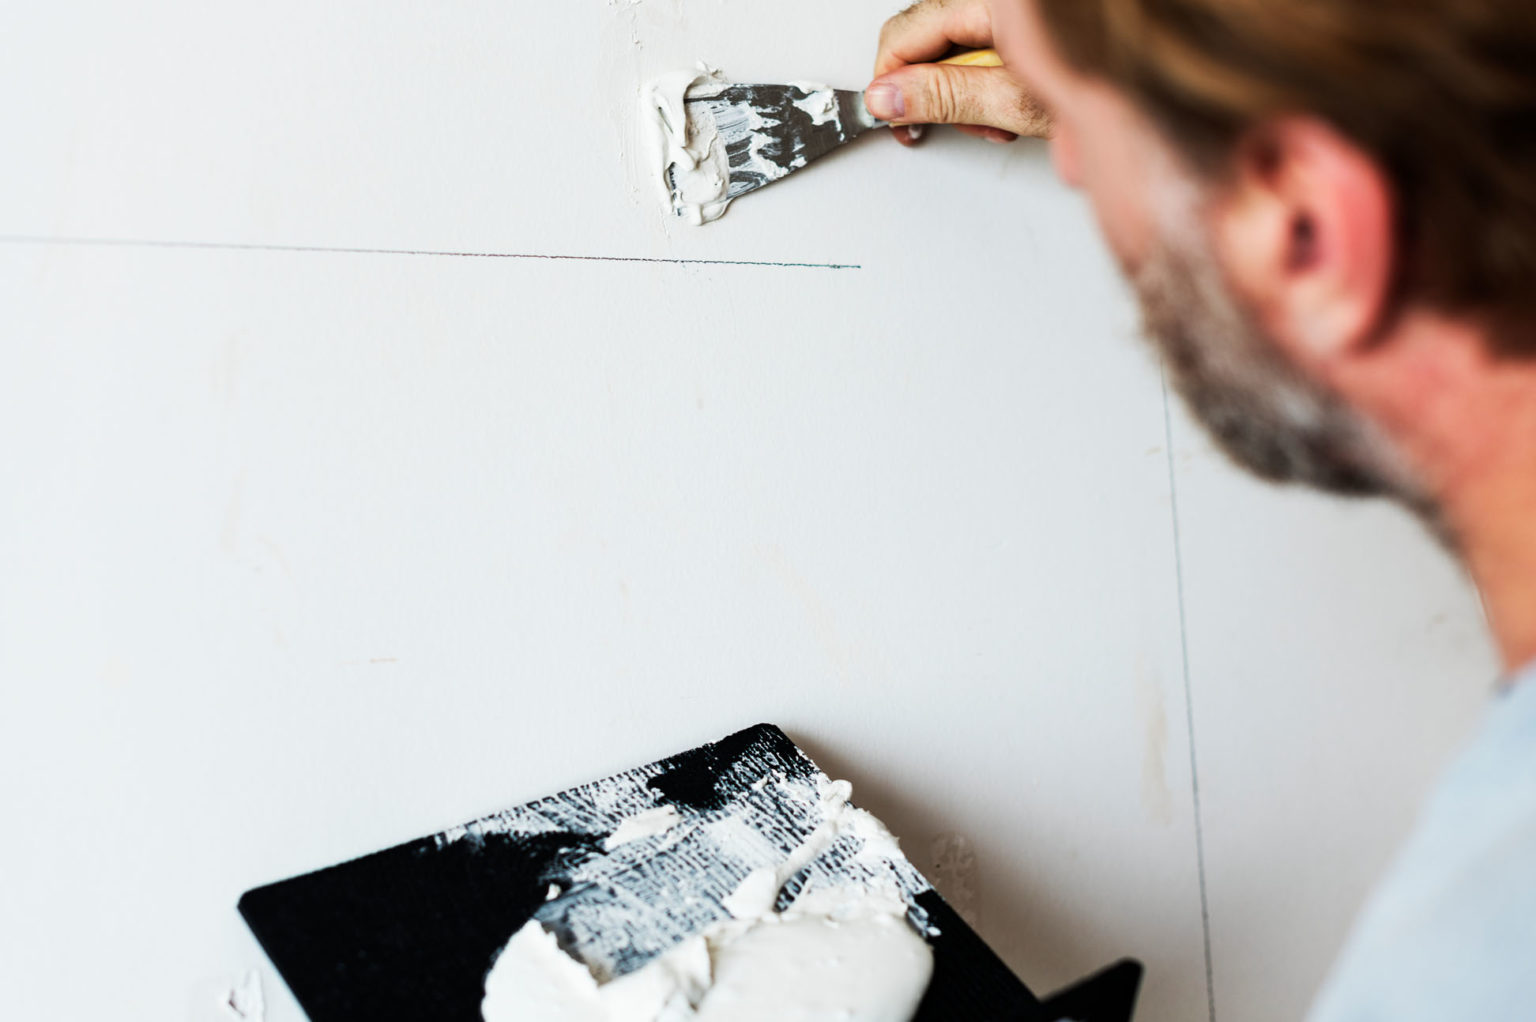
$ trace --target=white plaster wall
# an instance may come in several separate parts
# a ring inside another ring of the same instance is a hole
[[[219,1019],[218,992],[251,967],[264,974],[270,1022],[302,1017],[233,910],[239,892],[770,720],[783,726],[891,824],[920,868],[961,842],[975,851],[975,876],[935,873],[1024,980],[1044,992],[1123,954],[1148,963],[1147,1022],[1207,1018],[1206,914],[1218,1018],[1294,1019],[1432,773],[1467,730],[1493,670],[1471,593],[1445,560],[1392,511],[1349,507],[1248,484],[1215,458],[1166,398],[1086,208],[1053,181],[1043,149],[940,136],[920,153],[872,138],[696,230],[661,219],[630,135],[634,84],[705,57],[739,78],[865,83],[884,1],[740,0],[271,4],[63,1],[1,12],[0,161],[0,795],[0,1001],[13,1018]],[[71,238],[856,265],[844,270],[62,243]],[[1200,771],[1206,899],[1203,908],[1192,761]]]

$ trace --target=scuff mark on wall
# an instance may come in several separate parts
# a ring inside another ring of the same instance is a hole
[[[836,670],[841,679],[848,680],[852,673],[853,659],[847,646],[841,636],[834,616],[815,589],[795,567],[781,548],[770,544],[762,549],[763,558],[776,575],[802,606],[818,645]]]
[[[219,544],[224,553],[232,555],[236,552],[239,544],[246,471],[242,468],[235,480],[227,502],[222,521]]]
[[[1141,802],[1149,820],[1160,825],[1171,824],[1173,817],[1172,795],[1168,785],[1166,768],[1167,746],[1167,722],[1166,703],[1162,687],[1154,671],[1142,660],[1137,667],[1137,718],[1143,728],[1143,755],[1141,775]]]
[[[979,927],[978,867],[974,846],[968,838],[958,833],[945,832],[937,835],[932,841],[930,879],[941,895],[970,926]]]

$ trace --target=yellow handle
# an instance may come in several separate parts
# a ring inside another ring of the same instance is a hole
[[[938,62],[937,63],[964,66],[987,67],[998,67],[1003,66],[1003,60],[994,49],[982,49],[963,53]]]

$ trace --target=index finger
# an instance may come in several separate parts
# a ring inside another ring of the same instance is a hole
[[[987,0],[922,0],[888,20],[882,28],[874,76],[878,77],[907,64],[930,62],[944,57],[956,46],[978,48],[994,45],[990,10]]]

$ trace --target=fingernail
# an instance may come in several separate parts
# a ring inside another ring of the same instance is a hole
[[[906,110],[904,99],[900,90],[896,85],[888,83],[874,84],[865,93],[866,104],[871,114],[879,119],[888,121],[904,117]]]

